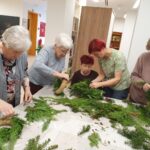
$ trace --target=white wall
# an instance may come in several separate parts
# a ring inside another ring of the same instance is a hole
[[[71,37],[72,31],[73,21],[75,6],[75,0],[66,0],[65,17],[64,15],[64,32],[70,35]]]
[[[26,3],[22,0],[0,0],[0,15],[4,15],[15,16],[20,17],[20,25],[22,25],[22,19],[27,19],[28,17],[28,13],[29,9],[30,11],[34,10],[32,11],[39,13],[37,14],[41,14],[41,17],[38,17],[38,29],[39,27],[41,21],[46,22],[46,2],[42,2],[44,3],[39,5],[40,6],[35,6],[28,3]],[[38,30],[37,35],[37,41],[40,37],[39,36],[39,30]],[[44,42],[45,38],[42,38],[44,44]]]
[[[0,0],[0,15],[2,15],[15,16],[20,17],[20,24],[22,24],[23,9],[23,4],[22,0]]]
[[[123,32],[120,46],[120,50],[123,51],[127,59],[129,51],[131,44],[131,42],[132,38],[135,25],[137,15],[137,11],[135,10],[133,10],[129,12],[128,11],[127,16],[125,20],[124,28]]]
[[[75,0],[49,0],[47,4],[47,18],[46,35],[46,45],[49,45],[53,43],[54,42],[54,38],[60,33],[64,32],[69,34],[70,35],[71,35],[73,19],[74,14]]]
[[[108,47],[110,47],[111,39],[114,25],[115,17],[114,13],[112,11],[111,18],[109,28],[107,40],[106,45]]]
[[[38,14],[38,19],[37,34],[37,40],[36,44],[38,45],[38,40],[41,39],[42,39],[42,44],[45,44],[45,37],[41,37],[39,36],[40,22],[45,22],[46,24],[46,15],[47,3],[44,1],[38,5],[37,5],[27,2],[24,1],[23,12],[23,17],[24,19],[28,19],[28,11],[32,11]]]
[[[139,9],[136,22],[131,45],[128,58],[128,66],[130,71],[132,71],[134,67],[138,57],[139,57],[140,54],[146,51],[145,48],[145,46],[149,37],[150,37],[150,22],[149,18],[150,10],[150,0],[141,0],[141,4]]]
[[[55,38],[58,34],[63,32],[66,33],[71,36],[72,30],[73,19],[75,6],[75,0],[49,0],[47,3],[47,19],[46,34],[45,45],[50,45],[54,44],[54,40]],[[65,68],[67,68],[69,59],[69,55],[67,55],[66,59]]]
[[[121,18],[115,18],[114,23],[113,31],[116,32],[123,32],[124,24],[125,23],[125,19]]]
[[[79,19],[80,19],[81,11],[82,8],[76,0],[75,7],[75,9],[74,16],[78,18]]]

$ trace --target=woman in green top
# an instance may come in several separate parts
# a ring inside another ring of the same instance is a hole
[[[105,92],[105,96],[108,97],[119,99],[123,99],[127,98],[130,84],[130,75],[128,71],[125,57],[122,52],[116,50],[111,48],[106,48],[106,43],[98,39],[93,39],[90,43],[89,45],[88,52],[93,55],[99,59],[100,72],[98,77],[91,82],[90,87],[93,88],[103,88],[103,89]]]

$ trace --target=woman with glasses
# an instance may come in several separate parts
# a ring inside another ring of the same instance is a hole
[[[32,100],[32,95],[30,91],[29,82],[29,80],[27,74],[27,56],[25,52],[29,49],[31,45],[31,41],[30,39],[28,30],[27,30],[21,26],[12,26],[4,31],[0,43],[0,113],[7,116],[13,114],[14,112],[13,106],[17,106],[20,102],[20,97],[21,87],[23,84],[24,92],[24,102],[28,102]]]
[[[73,46],[72,39],[67,35],[63,33],[62,33],[58,35],[55,40],[55,44],[51,46],[46,47],[42,49],[41,50],[35,60],[30,70],[29,71],[30,85],[31,89],[31,93],[33,94],[40,90],[43,86],[52,84],[55,78],[60,78],[64,79],[69,80],[69,78],[68,74],[62,73],[65,63],[65,57],[67,53],[72,47]]]

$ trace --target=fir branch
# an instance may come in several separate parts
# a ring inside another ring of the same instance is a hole
[[[47,129],[51,121],[51,119],[48,119],[48,120],[44,122],[42,129],[43,132]]]
[[[149,150],[150,148],[150,136],[142,127],[138,126],[137,126],[134,128],[136,129],[131,131],[127,128],[122,129],[124,130],[119,131],[122,135],[126,137],[130,140],[129,143],[132,147],[136,149],[140,149]]]
[[[112,103],[104,103],[100,101],[93,100],[80,98],[75,98],[70,100],[66,98],[53,98],[53,101],[57,102],[59,104],[64,104],[62,105],[68,106],[75,112],[83,112],[87,113],[93,118],[97,119],[101,117],[105,117],[109,119],[113,124],[113,126],[114,128],[116,123],[120,123],[123,127],[133,126],[137,126],[143,130],[143,132],[140,131],[142,137],[147,139],[147,135],[141,133],[147,133],[146,129],[142,128],[145,124],[146,126],[150,126],[150,105],[144,106],[136,106],[130,103],[128,105],[126,108],[117,105]],[[143,149],[147,150],[143,140],[141,140],[142,146],[143,144]],[[134,146],[134,141],[131,140],[131,145]],[[127,137],[125,134],[121,134],[123,135]],[[139,132],[137,128],[138,134]]]
[[[51,139],[49,139],[45,141],[43,142],[45,143],[39,144],[40,136],[35,137],[37,138],[33,138],[29,140],[27,145],[26,146],[24,150],[47,150],[45,149],[48,144],[49,144],[50,140]]]
[[[35,105],[32,107],[30,107],[30,106],[26,108],[26,113],[27,111],[26,117],[29,122],[39,121],[41,121],[39,120],[44,121],[43,127],[42,130],[43,131],[47,129],[49,124],[51,121],[52,119],[53,121],[54,117],[56,114],[61,112],[62,111],[58,111],[49,106],[45,100],[43,99],[45,98],[42,98],[40,99],[36,101],[35,100]]]
[[[89,87],[90,82],[87,80],[83,81],[82,81],[78,83],[73,84],[71,87],[71,94],[81,98],[94,99],[98,100],[103,99],[103,91],[98,89],[93,89]]]
[[[58,148],[58,145],[57,144],[55,145],[50,146],[47,150],[54,150]]]
[[[89,126],[91,125],[86,125],[88,126],[83,126],[82,130],[77,134],[80,135],[81,135],[87,132],[89,132],[91,127]]]
[[[11,150],[15,149],[14,148],[15,142],[16,144],[17,138],[18,140],[22,132],[22,130],[25,124],[25,121],[17,117],[12,117],[11,120],[10,128],[5,128],[7,127],[1,128],[0,129],[0,148],[4,148],[3,149],[5,148]]]
[[[88,137],[88,138],[90,142],[91,147],[95,147],[94,146],[98,148],[99,143],[101,140],[98,133],[94,132],[89,136]]]
[[[53,86],[54,90],[58,89],[60,87],[62,80],[58,78],[56,78],[53,83]]]

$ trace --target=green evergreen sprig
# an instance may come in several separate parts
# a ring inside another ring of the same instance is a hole
[[[73,112],[80,112],[87,113],[93,118],[97,119],[101,117],[105,117],[109,119],[113,123],[113,127],[115,127],[115,125],[119,123],[124,127],[129,128],[127,127],[132,126],[134,127],[139,126],[136,129],[135,137],[141,136],[142,138],[140,139],[149,139],[148,135],[148,131],[142,126],[150,126],[150,105],[144,106],[136,106],[130,103],[129,103],[127,107],[125,107],[119,106],[113,103],[103,103],[102,101],[94,100],[79,98],[75,98],[70,100],[66,98],[53,98],[53,100],[59,104],[62,104],[71,108]],[[147,150],[147,147],[150,147],[150,143],[147,142],[147,140],[141,140],[140,145],[142,145],[138,148],[142,148],[141,147],[145,150]],[[138,140],[141,138],[129,138],[130,140],[131,145],[134,147],[135,144],[133,143],[138,143]],[[124,131],[122,135],[128,138],[128,132],[126,132]],[[141,130],[140,128],[142,128],[142,132]],[[132,132],[129,134],[130,135]]]
[[[90,125],[86,125],[88,126],[83,126],[82,130],[77,134],[80,135],[81,135],[90,131],[90,127],[91,129]]]
[[[98,100],[103,99],[103,91],[99,89],[93,89],[89,87],[90,82],[87,80],[83,81],[82,81],[78,83],[73,84],[71,87],[71,94],[81,98],[94,99]]]
[[[50,139],[48,139],[42,143],[40,144],[39,142],[40,138],[39,134],[38,136],[29,140],[24,150],[54,150],[58,148],[58,145],[54,145],[48,146],[48,145],[50,141]]]
[[[35,105],[32,107],[28,106],[25,111],[28,113],[26,115],[27,121],[31,122],[38,121],[44,121],[44,122],[43,126],[42,131],[45,131],[48,127],[48,126],[51,121],[52,120],[53,120],[55,115],[63,111],[59,111],[54,109],[47,104],[47,101],[42,98],[41,98],[37,100],[35,100]]]
[[[91,147],[95,147],[94,146],[98,148],[99,147],[99,143],[101,140],[99,134],[97,132],[93,132],[92,134],[88,136],[88,138],[90,142]]]
[[[29,140],[27,145],[26,146],[24,150],[52,150],[58,148],[58,145],[54,145],[50,146],[47,148],[46,148],[50,141],[50,139],[49,139],[45,141],[41,144],[39,144],[40,136],[35,137],[37,138],[33,138]]]
[[[135,130],[129,130],[128,128],[124,128],[124,129],[120,131],[121,134],[129,139],[130,141],[128,142],[133,148],[138,149],[150,150],[150,136],[146,131],[145,129],[139,126],[137,126],[136,125]]]
[[[10,125],[12,126],[8,127],[4,127],[0,128],[0,149],[4,150],[6,149],[13,150],[14,148],[15,142],[16,144],[17,139],[19,139],[22,132],[22,130],[25,124],[25,121],[17,117],[12,117],[11,119],[11,123]]]

